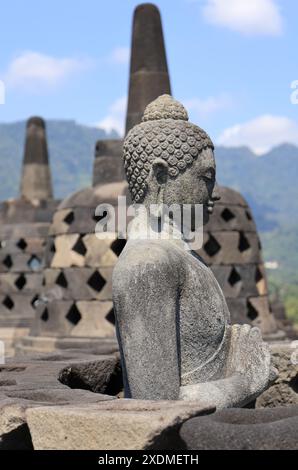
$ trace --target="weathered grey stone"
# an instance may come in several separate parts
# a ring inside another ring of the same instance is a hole
[[[220,411],[210,416],[201,417],[192,419],[183,424],[180,434],[188,449],[195,450],[298,450],[298,406],[295,407],[260,410],[237,409]]]
[[[0,449],[29,449],[33,448],[29,429],[27,425],[26,410],[40,406],[69,405],[79,406],[113,400],[113,396],[104,395],[106,390],[116,395],[121,385],[119,378],[117,357],[98,357],[73,351],[68,351],[47,355],[33,356],[25,358],[18,362],[8,360],[7,364],[0,366]],[[92,389],[98,393],[91,393]]]
[[[272,408],[282,406],[298,405],[298,346],[293,343],[288,343],[271,344],[271,352],[274,365],[278,371],[279,375],[275,383],[259,397],[256,402],[256,408],[263,408],[268,407]]]
[[[254,297],[261,295],[268,295],[267,286],[259,284],[259,289],[255,279],[256,271],[257,267],[254,265],[245,266],[241,265],[226,266],[216,265],[211,265],[210,268],[221,286],[225,286],[225,298]]]
[[[32,292],[40,292],[42,285],[42,278],[40,273],[25,273],[27,274],[19,273],[14,273],[10,273],[0,274],[0,294],[16,293],[20,293],[21,290],[24,293],[30,293],[32,299]]]
[[[34,291],[31,293],[21,293],[15,294],[8,292],[6,295],[0,294],[0,309],[1,325],[9,326],[9,321],[12,321],[11,325],[15,326],[15,320],[17,319],[19,324],[25,326],[23,325],[31,326],[31,322],[30,319],[33,319],[36,313],[34,305],[34,301],[36,298],[36,293]],[[29,320],[29,323],[24,323],[24,319]],[[8,322],[7,324],[6,319]]]
[[[165,216],[159,232],[154,229],[146,211],[158,204],[161,218],[162,205],[169,207],[175,204],[203,204],[204,220],[207,221],[218,195],[215,183],[215,165],[212,142],[205,131],[188,122],[187,110],[169,96],[162,96],[146,108],[142,123],[132,129],[124,141],[124,160],[127,177],[133,201],[140,204],[128,235],[128,241],[113,272],[113,297],[124,377],[125,396],[129,398],[154,400],[171,399],[193,400],[200,399],[219,408],[245,405],[262,393],[274,378],[276,372],[272,369],[269,348],[262,340],[260,330],[247,325],[230,325],[230,316],[224,296],[213,274],[200,257],[193,253],[185,240],[185,234],[190,227],[179,227],[174,220]],[[255,233],[228,232],[229,237],[236,235],[239,240],[239,253],[235,257],[235,263],[247,252],[243,261],[259,259],[258,241]],[[219,232],[220,241],[226,236],[225,232]]]
[[[57,209],[61,210],[66,209],[72,208],[71,209],[80,207],[87,208],[96,208],[99,204],[103,203],[107,203],[113,205],[117,204],[118,195],[125,195],[127,191],[127,181],[118,182],[110,183],[104,185],[100,185],[93,188],[92,187],[83,189],[75,193],[64,199]]]
[[[38,270],[41,271],[43,267],[42,252],[38,252],[34,255],[27,253],[19,253],[10,255],[6,254],[0,255],[0,272],[6,273],[9,272],[16,273],[20,273],[34,272],[30,265],[32,261],[36,260],[36,264],[34,261],[34,265],[38,264]]]
[[[117,181],[122,181],[125,179],[124,170],[121,160],[122,152],[123,140],[101,140],[96,143],[95,152],[95,157],[93,171],[93,186],[110,183]]]
[[[35,117],[28,120],[27,125],[23,170],[20,190],[21,196],[30,199],[44,200],[51,199],[53,195],[50,170],[48,164],[48,155],[45,122],[40,118]]]
[[[27,124],[25,147],[21,180],[20,197],[0,203],[0,330],[1,334],[0,339],[5,341],[7,355],[14,354],[15,342],[31,327],[35,314],[36,301],[42,286],[42,271],[44,267],[43,259],[46,243],[46,238],[53,213],[59,203],[53,199],[44,120],[40,118],[30,118]]]
[[[1,226],[1,232],[2,244],[4,247],[9,239],[11,244],[17,244],[21,239],[34,238],[39,237],[44,239],[48,235],[49,223],[37,222],[33,224],[25,223],[17,223],[17,226],[10,223],[7,225]],[[48,218],[50,221],[51,213]]]
[[[112,300],[112,287],[111,283],[112,275],[112,268],[108,267],[102,267],[97,269],[91,268],[81,268],[78,274],[77,268],[55,269],[46,269],[44,275],[45,281],[47,286],[58,286],[60,289],[60,293],[59,297],[64,300]]]
[[[204,243],[203,247],[200,251],[206,263],[209,264],[227,265],[236,264],[259,264],[261,261],[259,247],[259,240],[257,234],[252,232],[238,232],[234,231],[228,232],[221,231],[223,232],[208,233],[204,232]],[[241,241],[245,241],[245,246],[241,247]]]
[[[199,402],[188,403],[174,402],[156,402],[133,400],[123,400],[119,399],[109,403],[99,403],[94,406],[65,406],[45,407],[27,410],[27,420],[35,450],[139,450],[151,448],[157,448],[172,449],[173,441],[178,438],[178,431],[183,422],[192,417],[208,413],[213,411]]]
[[[58,350],[66,350],[73,349],[85,351],[97,355],[107,355],[117,353],[119,349],[117,340],[113,337],[109,338],[86,337],[82,338],[80,337],[38,336],[34,336],[31,329],[30,335],[22,337],[22,341],[16,344],[16,352],[20,355],[30,356],[37,353],[51,353]]]
[[[161,21],[159,10],[155,5],[149,4],[142,4],[135,9],[133,22],[132,43],[128,105],[126,121],[126,133],[137,124],[140,123],[146,106],[159,96],[166,93],[171,95],[171,89],[168,71],[165,47]]]
[[[262,296],[257,297],[249,297],[227,298],[227,303],[229,310],[233,312],[231,315],[232,323],[247,323],[251,325],[259,327],[264,335],[269,335],[273,331],[275,331],[275,320],[270,310],[268,296]]]
[[[281,300],[278,295],[274,295],[270,300],[271,308],[277,323],[278,327],[285,332],[286,337],[293,341],[298,339],[298,327],[291,319],[287,317],[285,306]]]
[[[248,323],[259,326],[265,339],[270,342],[273,338],[281,341],[285,335],[277,325],[268,300],[263,298],[268,294],[267,278],[263,263],[261,246],[252,212],[247,203],[239,193],[230,188],[218,187],[218,192],[221,199],[216,204],[208,222],[204,227],[204,243],[202,248],[197,252],[204,260],[212,270],[223,291],[230,311],[232,323]],[[259,297],[257,310],[253,308],[249,299]]]
[[[59,376],[60,382],[71,388],[87,389],[95,393],[100,393],[110,395],[120,395],[123,390],[122,373],[120,365],[120,360],[116,357],[112,357],[105,360],[76,364],[68,366],[60,371]]]
[[[220,201],[214,206],[214,212],[210,218],[208,225],[208,230],[213,233],[218,232],[225,231],[252,232],[256,233],[256,225],[248,208],[238,205],[233,206],[232,204],[229,204],[229,208]]]

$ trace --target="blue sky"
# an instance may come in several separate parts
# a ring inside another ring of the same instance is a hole
[[[192,121],[205,128],[216,143],[227,145],[249,145],[260,154],[273,146],[286,141],[298,144],[298,106],[291,103],[291,83],[298,79],[297,38],[298,0],[156,0],[162,15],[173,94],[188,107]],[[0,106],[0,122],[13,122],[37,114],[47,119],[73,119],[82,124],[123,128],[128,83],[129,51],[133,8],[141,2],[131,0],[2,0],[0,8],[1,27],[0,32],[0,78],[6,86],[6,103]]]

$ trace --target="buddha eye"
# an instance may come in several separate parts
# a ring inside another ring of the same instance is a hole
[[[213,169],[208,169],[210,170],[205,171],[203,175],[202,175],[204,179],[208,181],[208,182],[213,181],[215,177],[215,173]]]

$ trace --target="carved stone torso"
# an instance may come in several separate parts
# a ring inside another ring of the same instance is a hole
[[[181,385],[187,385],[206,380],[217,379],[222,373],[222,361],[226,354],[226,329],[229,318],[229,313],[224,296],[212,272],[204,263],[199,256],[184,249],[183,242],[175,241],[134,240],[128,242],[120,258],[118,268],[122,273],[122,267],[142,270],[146,273],[146,266],[156,263],[161,271],[165,273],[171,264],[172,274],[171,282],[176,296],[176,319],[178,336],[178,354],[180,358],[181,376]]]
[[[170,96],[164,95],[146,107],[142,123],[131,130],[125,139],[123,159],[132,199],[136,206],[136,215],[128,231],[128,242],[113,272],[113,299],[125,386],[126,398],[201,400],[222,408],[248,404],[265,389],[275,373],[272,369],[269,347],[263,343],[260,331],[248,325],[230,325],[229,311],[222,291],[214,275],[199,256],[190,251],[191,247],[186,242],[190,227],[197,226],[195,214],[190,222],[183,216],[183,228],[174,214],[167,215],[171,206],[175,205],[180,208],[201,206],[205,223],[219,197],[216,191],[216,167],[211,139],[202,129],[188,122],[187,110]],[[194,231],[199,234],[200,224]]]

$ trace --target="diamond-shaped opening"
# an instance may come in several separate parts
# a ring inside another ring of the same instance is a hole
[[[33,271],[39,271],[41,268],[41,261],[36,255],[32,255],[30,259],[27,264],[28,264],[28,267]]]
[[[20,239],[16,245],[17,247],[23,251],[27,248],[28,244],[27,246],[27,242],[23,239]]]
[[[9,270],[13,265],[12,259],[10,255],[8,255],[8,257],[7,255],[3,261],[3,265],[7,267]]]
[[[247,219],[250,221],[252,221],[252,216],[250,212],[249,211],[245,211]]]
[[[35,309],[37,308],[39,299],[38,295],[34,296],[31,302],[31,306]]]
[[[228,222],[235,218],[235,215],[227,208],[225,208],[221,214],[222,219],[226,222]]]
[[[27,281],[24,275],[25,274],[21,274],[16,280],[15,283],[15,287],[16,285],[17,289],[21,291],[25,286],[27,283]]]
[[[61,272],[58,276],[55,282],[55,283],[61,287],[66,289],[68,286],[68,282],[63,272]]]
[[[250,250],[250,244],[247,238],[243,232],[240,232],[239,239],[239,241],[238,248],[241,253],[247,251],[249,248]]]
[[[88,285],[94,290],[99,293],[102,290],[106,283],[106,281],[97,270],[92,275],[87,282]]]
[[[111,245],[111,250],[119,257],[123,250],[126,244],[126,240],[124,239],[116,239]]]
[[[2,303],[8,310],[12,310],[14,307],[14,303],[12,299],[8,296],[6,296]]]
[[[54,241],[51,245],[50,250],[51,253],[56,253],[56,249]]]
[[[263,276],[263,275],[259,268],[256,269],[255,277],[255,281],[257,284],[264,279]]]
[[[86,255],[87,249],[84,243],[83,242],[82,237],[79,237],[79,238],[73,247],[72,250],[79,254],[79,255],[84,256]]]
[[[257,289],[260,295],[264,295],[265,294],[267,289],[266,282],[262,273],[259,267],[257,267],[255,273],[255,280]]]
[[[262,244],[259,238],[258,243],[258,247],[261,252],[262,249]]]
[[[212,257],[214,256],[220,251],[221,247],[221,246],[217,241],[211,234],[209,237],[209,239],[204,246],[204,249],[208,255],[208,256]]]
[[[241,281],[241,277],[238,272],[235,268],[233,268],[228,279],[229,284],[233,287],[238,283]]]
[[[259,314],[255,308],[254,307],[248,299],[247,304],[247,317],[252,321],[256,320],[259,315]]]
[[[68,225],[70,226],[74,221],[75,218],[74,213],[72,210],[64,219],[64,222]]]
[[[106,316],[107,317],[105,317],[108,322],[114,325],[116,324],[115,316],[113,307]]]
[[[298,394],[298,374],[296,374],[296,376],[292,379],[291,380],[289,383],[290,388],[297,394]]]
[[[43,322],[47,322],[49,319],[49,315],[48,310],[46,307],[41,316],[42,317],[40,317]]]
[[[82,317],[76,305],[74,304],[73,304],[70,309],[66,316],[66,318],[69,322],[75,326],[79,323]]]

